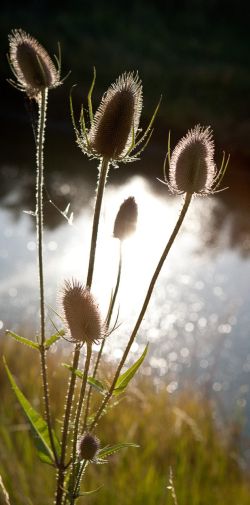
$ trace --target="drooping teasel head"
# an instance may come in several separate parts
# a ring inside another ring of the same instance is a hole
[[[137,74],[131,73],[123,73],[108,89],[104,95],[98,108],[94,115],[92,111],[92,93],[96,77],[94,72],[94,78],[88,96],[88,100],[90,127],[88,128],[84,113],[84,108],[82,107],[80,118],[80,127],[78,128],[76,124],[71,100],[71,110],[73,125],[75,130],[77,142],[84,153],[93,158],[105,158],[115,166],[120,162],[129,162],[137,159],[148,143],[152,133],[152,126],[160,104],[157,105],[149,124],[144,133],[140,133],[139,124],[142,107],[142,85]]]
[[[221,181],[224,175],[229,159],[225,162],[224,155],[221,166],[218,171],[214,161],[214,144],[212,130],[208,127],[203,127],[196,125],[193,129],[189,130],[187,134],[180,140],[174,149],[171,156],[169,155],[170,160],[169,165],[169,180],[166,179],[167,184],[172,192],[180,194],[184,193],[205,195],[213,193],[217,188]]]
[[[78,456],[80,460],[94,461],[97,454],[100,447],[100,442],[98,438],[89,433],[86,433],[79,439],[78,444]]]
[[[17,80],[17,83],[13,83],[19,90],[26,92],[30,98],[37,98],[42,90],[56,88],[60,83],[60,61],[58,61],[58,69],[54,64],[48,53],[38,41],[21,29],[13,30],[9,36],[9,47],[10,45],[9,59],[13,72]]]
[[[115,220],[113,234],[114,238],[118,238],[121,242],[122,241],[131,235],[135,231],[137,222],[138,214],[138,207],[135,201],[134,197],[128,197],[122,204],[118,212]]]
[[[61,300],[64,318],[71,340],[77,343],[86,342],[90,344],[98,341],[103,337],[104,329],[100,313],[99,308],[91,292],[79,282],[75,280],[65,282],[62,293],[62,300]]]

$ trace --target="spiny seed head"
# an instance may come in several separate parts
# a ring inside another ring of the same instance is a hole
[[[132,73],[124,73],[110,87],[103,97],[100,105],[94,117],[94,121],[89,133],[90,144],[93,150],[100,156],[113,160],[118,160],[126,154],[138,129],[142,106],[142,89],[141,82],[138,77]]]
[[[197,125],[189,131],[179,142],[173,151],[170,161],[169,184],[171,190],[178,193],[207,194],[211,192],[216,173],[216,166],[214,162],[214,144],[212,134],[210,127],[203,127]]]
[[[72,341],[77,342],[83,342],[91,343],[96,342],[103,337],[103,326],[98,306],[94,298],[89,289],[84,287],[81,283],[75,280],[70,281],[65,281],[62,294],[62,307],[66,324],[71,337]]]
[[[121,205],[116,217],[114,225],[113,236],[121,240],[122,241],[132,234],[135,231],[137,222],[138,214],[138,208],[136,203],[134,197],[128,197]]]
[[[9,37],[10,52],[9,57],[12,68],[18,82],[19,88],[23,91],[25,91],[30,98],[37,98],[39,94],[42,90],[54,88],[60,84],[60,77],[59,73],[47,52],[39,42],[34,38],[21,29],[17,29],[12,31]]]
[[[79,439],[78,444],[78,455],[80,460],[88,460],[93,461],[100,447],[100,442],[98,438],[89,433],[86,433]]]

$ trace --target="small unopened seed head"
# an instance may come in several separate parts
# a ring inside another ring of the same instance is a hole
[[[172,190],[179,193],[202,194],[206,194],[211,192],[216,172],[216,166],[214,162],[214,144],[212,136],[212,132],[209,126],[205,128],[197,125],[186,134],[179,142],[173,151],[170,161],[169,183]]]
[[[64,315],[64,319],[72,340],[76,342],[83,342],[91,343],[96,342],[103,337],[103,326],[98,306],[91,292],[80,283],[77,281],[73,280],[71,281],[65,281],[62,296],[62,306]]]
[[[124,73],[118,79],[108,90],[103,97],[100,105],[94,117],[93,124],[90,131],[90,145],[97,154],[110,160],[117,160],[126,154],[138,129],[142,105],[142,87],[137,75],[135,76],[131,73]]]
[[[78,455],[80,460],[88,460],[93,461],[100,447],[100,442],[98,438],[89,433],[86,433],[79,439],[78,444]]]
[[[131,235],[135,231],[137,222],[138,214],[138,208],[136,203],[134,197],[128,197],[121,205],[116,217],[114,225],[113,236],[121,240],[122,241]]]
[[[9,36],[10,52],[9,56],[11,65],[20,87],[20,89],[26,92],[30,98],[37,98],[39,94],[42,90],[53,88],[60,84],[60,75],[49,55],[40,43],[34,38],[21,29],[13,30]]]

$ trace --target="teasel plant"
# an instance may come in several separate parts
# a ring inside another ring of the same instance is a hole
[[[88,428],[90,432],[93,432],[102,416],[105,412],[112,396],[118,392],[124,378],[131,377],[131,370],[137,370],[137,365],[140,366],[144,359],[147,351],[147,346],[141,357],[135,365],[124,374],[120,374],[125,363],[132,345],[136,337],[144,317],[156,283],[163,265],[183,223],[185,217],[193,197],[200,195],[204,196],[213,194],[218,191],[228,165],[230,157],[223,154],[222,161],[219,169],[217,169],[214,159],[214,147],[213,134],[210,127],[202,127],[196,124],[178,143],[171,154],[170,141],[170,133],[168,141],[168,149],[163,168],[164,178],[163,182],[171,192],[177,195],[183,195],[183,204],[178,218],[173,230],[161,255],[148,287],[144,301],[122,357],[117,368],[110,386],[107,390],[94,418]],[[167,175],[167,161],[169,165],[169,178]]]
[[[44,282],[43,255],[43,202],[44,180],[44,150],[48,96],[48,92],[62,84],[63,80],[60,79],[61,67],[61,55],[59,46],[59,55],[55,57],[55,63],[41,44],[33,37],[21,29],[14,29],[9,36],[9,51],[8,60],[15,78],[15,80],[9,79],[10,84],[27,95],[30,100],[35,100],[38,106],[38,124],[36,134],[36,208],[35,212],[37,235],[37,244],[40,298],[40,337],[37,345],[40,353],[46,423],[47,423],[48,436],[51,448],[54,463],[58,465],[58,455],[52,427],[50,410],[49,389],[47,377],[47,371],[46,354],[50,344],[50,340],[46,341],[45,322],[45,305]]]
[[[37,102],[39,110],[39,117],[37,133],[37,166],[36,211],[40,296],[41,334],[39,342],[35,342],[8,331],[12,337],[40,353],[45,405],[45,419],[36,411],[19,388],[5,361],[5,367],[13,390],[31,426],[40,460],[55,467],[57,475],[54,505],[74,505],[78,498],[86,494],[81,489],[81,481],[88,465],[104,463],[109,455],[125,447],[137,447],[135,443],[128,442],[102,447],[101,442],[95,435],[96,428],[101,418],[123,393],[143,362],[147,353],[147,346],[138,360],[124,372],[123,367],[126,363],[131,347],[138,333],[162,267],[181,227],[193,197],[197,195],[205,196],[218,191],[229,160],[224,154],[219,170],[214,163],[214,146],[211,128],[197,125],[180,141],[171,153],[169,135],[168,150],[163,168],[164,176],[163,182],[172,193],[183,196],[183,204],[175,226],[160,257],[150,282],[139,314],[112,379],[109,385],[99,377],[99,367],[106,339],[116,329],[119,322],[119,312],[112,327],[111,323],[118,297],[122,270],[122,253],[124,240],[135,230],[137,218],[137,204],[132,196],[122,203],[115,220],[113,235],[119,242],[119,256],[116,281],[111,296],[106,318],[102,316],[97,302],[91,290],[93,280],[100,215],[107,178],[110,167],[137,160],[149,141],[153,130],[152,126],[159,107],[159,103],[145,131],[141,132],[139,125],[142,106],[142,86],[137,74],[123,73],[105,94],[95,114],[92,107],[92,94],[96,77],[95,72],[87,99],[88,111],[82,106],[79,121],[76,123],[71,92],[70,101],[71,115],[78,145],[86,156],[99,160],[97,187],[86,283],[73,279],[65,281],[60,294],[60,314],[65,327],[47,339],[45,333],[44,290],[42,245],[43,229],[43,154],[48,91],[60,85],[60,55],[56,67],[46,52],[35,39],[21,30],[15,30],[10,37],[10,51],[9,60],[16,78],[15,86]],[[63,336],[73,348],[73,363],[65,365],[70,374],[62,425],[62,433],[60,441],[53,428],[51,420],[46,360],[47,350]],[[102,395],[96,413],[92,413],[91,390],[96,390]],[[100,348],[95,361],[92,354],[93,343],[100,343]],[[77,380],[79,380],[79,395],[75,393]],[[85,361],[81,367],[80,359],[85,353]],[[169,166],[169,175],[167,175],[167,162]]]
[[[104,95],[95,114],[93,114],[92,95],[96,78],[96,73],[94,68],[94,75],[87,98],[88,106],[88,127],[83,105],[80,112],[79,123],[77,127],[71,93],[70,98],[70,106],[72,121],[76,137],[76,142],[81,149],[90,159],[95,158],[99,160],[95,207],[94,211],[89,259],[86,283],[86,289],[91,290],[94,270],[96,248],[100,216],[104,192],[110,166],[117,166],[124,162],[135,161],[146,147],[151,137],[153,130],[152,126],[160,104],[158,104],[145,131],[141,133],[139,126],[142,107],[142,85],[137,74],[125,73],[120,76],[115,83],[110,86]],[[72,370],[67,395],[63,428],[60,465],[57,482],[56,505],[60,505],[63,494],[64,471],[68,434],[76,380],[75,372],[79,362],[81,346],[76,342],[72,365]],[[72,475],[70,481],[71,489],[75,487],[77,448],[77,442],[88,373],[91,361],[92,349],[92,342],[86,342],[87,352],[79,398],[77,404],[74,422],[72,452]],[[116,294],[112,298],[110,314],[107,319],[111,318]],[[90,399],[90,389],[88,394],[87,407]],[[87,408],[85,418],[88,412]]]

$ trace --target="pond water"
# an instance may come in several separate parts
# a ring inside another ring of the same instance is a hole
[[[192,203],[185,222],[164,266],[136,341],[132,347],[131,359],[135,360],[149,341],[150,349],[143,373],[165,383],[169,393],[173,394],[190,383],[194,383],[216,402],[222,420],[229,415],[240,420],[244,418],[245,433],[250,433],[250,393],[249,389],[250,367],[250,264],[249,175],[239,171],[230,175],[230,189],[211,198],[196,198]],[[139,210],[138,230],[124,245],[121,285],[118,298],[119,306],[119,327],[107,338],[106,353],[108,359],[119,358],[135,322],[156,264],[180,212],[182,198],[170,196],[165,186],[155,180],[131,175],[118,185],[113,175],[107,185],[101,218],[93,290],[103,314],[107,311],[111,290],[115,283],[118,264],[118,245],[112,234],[114,219],[121,203],[127,196],[135,196]],[[33,216],[25,211],[34,211],[34,174],[28,170],[21,173],[19,167],[3,165],[1,169],[1,177],[9,191],[2,192],[0,216],[1,233],[0,238],[0,327],[3,334],[6,327],[32,337],[38,330],[38,290],[35,225]],[[86,275],[94,200],[94,180],[76,173],[66,175],[57,172],[51,175],[49,192],[53,197],[54,205],[49,202],[49,194],[45,194],[45,209],[44,258],[48,332],[53,332],[52,320],[60,324],[54,312],[59,310],[58,295],[64,280],[74,277],[84,282]],[[55,206],[63,212],[70,201],[71,205],[67,215],[74,211],[73,224],[68,222]]]

